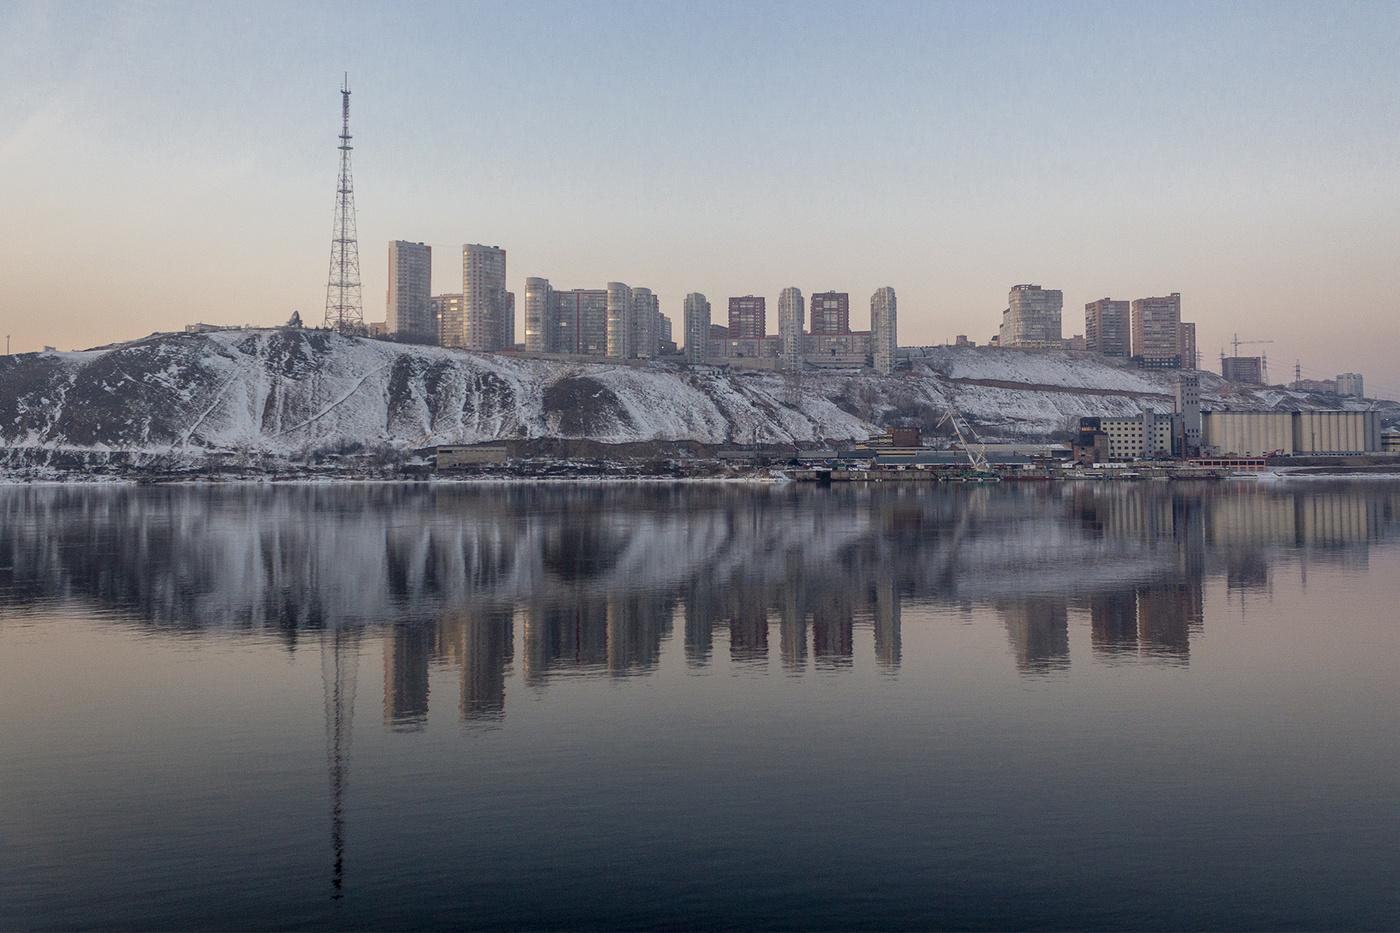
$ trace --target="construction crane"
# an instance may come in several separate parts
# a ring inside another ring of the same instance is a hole
[[[939,423],[940,427],[946,424],[951,425],[964,452],[968,457],[970,464],[978,474],[994,475],[985,453],[985,444],[980,442],[970,425],[956,408],[949,406]],[[963,429],[977,441],[976,445],[968,443]]]

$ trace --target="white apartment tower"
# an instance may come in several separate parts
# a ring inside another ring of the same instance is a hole
[[[684,339],[686,361],[693,363],[703,363],[707,357],[709,335],[711,320],[711,306],[702,293],[689,293],[684,300]]]
[[[999,345],[1004,348],[1059,349],[1063,347],[1061,321],[1063,297],[1061,290],[1046,290],[1037,285],[1017,285],[1010,290],[1008,306],[1004,312],[999,337]]]
[[[438,342],[432,305],[431,284],[431,247],[424,244],[405,241],[391,241],[388,250],[388,286],[386,300],[386,330],[412,342],[427,343]]]
[[[459,345],[471,350],[486,352],[499,350],[512,344],[514,335],[514,312],[510,296],[506,290],[506,251],[497,247],[477,244],[468,244],[463,246],[463,306],[464,330]]]
[[[781,368],[791,371],[801,370],[803,366],[804,299],[801,291],[794,286],[782,290],[779,297],[778,310],[778,322],[780,342],[780,354]]]
[[[885,375],[893,374],[897,354],[897,322],[895,290],[890,286],[879,288],[873,295],[871,301],[871,349],[875,373]]]

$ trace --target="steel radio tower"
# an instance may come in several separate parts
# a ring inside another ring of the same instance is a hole
[[[347,73],[341,90],[343,125],[340,148],[341,156],[337,199],[325,314],[325,326],[344,334],[361,335],[366,333],[363,315],[353,190],[350,157],[351,149],[349,128],[350,92]]]

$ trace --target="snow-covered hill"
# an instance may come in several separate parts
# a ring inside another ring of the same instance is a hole
[[[859,438],[893,423],[913,420],[930,429],[950,404],[991,434],[1029,436],[1060,430],[1082,415],[1111,416],[1170,410],[1175,374],[1142,372],[1092,354],[936,347],[915,350],[912,370],[886,378],[867,374],[807,373],[798,386],[780,373],[660,364],[645,366],[535,360],[345,337],[324,331],[278,328],[201,334],[167,334],[84,352],[25,354],[0,360],[0,439],[7,447],[199,455],[214,451],[241,451],[288,458],[347,445],[383,444],[403,448],[509,439],[576,438],[614,444],[653,441],[800,443]],[[1202,373],[1206,404],[1230,408],[1323,407],[1323,401],[1276,390],[1245,391]]]

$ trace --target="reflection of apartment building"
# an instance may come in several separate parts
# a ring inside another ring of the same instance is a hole
[[[1027,597],[1021,599],[996,601],[995,606],[1005,624],[1018,669],[1026,673],[1041,673],[1069,667],[1068,617],[1067,604],[1063,598],[1047,597]]]
[[[396,731],[418,731],[425,727],[428,710],[429,680],[429,661],[434,648],[435,628],[424,624],[400,624],[393,627],[383,645],[385,675],[383,713],[384,723]]]
[[[461,668],[461,690],[460,709],[463,720],[499,718],[504,713],[506,668],[513,660],[513,610],[509,608],[482,608],[471,612],[455,613],[442,617],[438,625],[438,654],[448,663]]]

